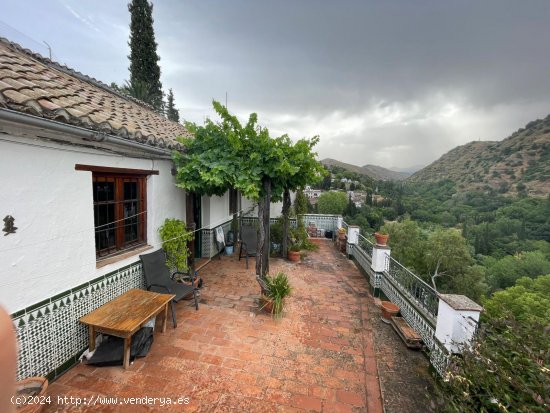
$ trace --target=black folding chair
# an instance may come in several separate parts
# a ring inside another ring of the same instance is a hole
[[[161,293],[176,294],[171,303],[171,308],[174,328],[177,327],[175,308],[175,303],[192,293],[194,297],[196,310],[198,310],[198,303],[197,292],[198,288],[195,287],[196,274],[191,275],[191,285],[174,281],[173,278],[176,274],[184,274],[179,271],[171,274],[166,265],[166,258],[164,250],[160,249],[152,253],[140,255],[142,263],[146,284],[147,290]]]
[[[246,259],[246,267],[248,270],[248,257],[256,257],[257,239],[257,229],[253,226],[244,226],[244,224],[241,228],[240,235],[241,239],[239,253],[239,261],[243,256],[243,249],[244,251],[244,256]]]

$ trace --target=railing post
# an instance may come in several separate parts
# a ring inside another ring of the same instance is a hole
[[[391,252],[390,246],[375,244],[373,247],[372,260],[371,265],[371,269],[376,272],[382,273],[389,269],[389,259]]]
[[[353,247],[357,245],[359,240],[359,237],[360,229],[358,226],[354,225],[348,225],[347,241],[346,250],[347,255],[350,260],[353,254]]]
[[[470,344],[476,332],[482,307],[467,297],[462,295],[448,294],[440,294],[435,336],[446,349],[450,353],[461,353],[463,348]]]
[[[371,268],[374,272],[374,276],[375,284],[373,287],[373,294],[375,297],[379,297],[382,280],[384,276],[384,271],[389,270],[389,261],[391,250],[389,246],[376,244],[373,245],[371,261]]]

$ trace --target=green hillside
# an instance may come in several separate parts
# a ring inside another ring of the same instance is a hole
[[[468,190],[486,190],[490,188],[494,189],[501,193],[513,195],[520,193],[536,196],[545,196],[550,193],[550,115],[545,118],[530,122],[507,138],[499,142],[485,141],[475,141],[453,149],[431,164],[406,179],[410,182],[435,182],[448,179],[456,183],[461,191]]]

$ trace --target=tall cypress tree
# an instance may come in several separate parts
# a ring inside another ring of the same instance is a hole
[[[133,0],[127,5],[131,15],[130,31],[131,30],[129,45],[131,49],[131,53],[128,57],[130,60],[130,85],[137,86],[141,89],[146,88],[148,91],[146,103],[150,104],[157,110],[162,111],[163,107],[163,98],[162,85],[160,79],[160,68],[158,64],[160,58],[157,53],[157,45],[154,34],[152,13],[153,9],[153,5],[146,0]]]
[[[179,111],[175,108],[174,97],[172,89],[170,87],[167,100],[167,107],[166,114],[168,119],[172,121],[180,123],[179,122]]]

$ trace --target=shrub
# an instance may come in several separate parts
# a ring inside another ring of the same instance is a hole
[[[187,246],[188,241],[193,239],[194,233],[187,230],[184,222],[180,220],[172,218],[167,218],[164,223],[159,229],[159,234],[163,242],[162,246],[166,254],[166,263],[168,268],[172,271],[184,272],[188,270],[188,264],[189,250]]]
[[[281,244],[283,239],[283,227],[282,220],[278,219],[276,223],[272,224],[270,227],[270,238],[271,242],[279,244]]]
[[[265,281],[267,288],[266,295],[273,303],[273,307],[272,312],[273,316],[277,318],[281,316],[284,306],[284,298],[290,295],[292,291],[287,275],[283,272],[279,272],[274,276],[272,277],[268,275],[266,276]]]
[[[439,394],[431,403],[431,411],[455,413],[500,412],[547,412],[550,407],[549,353],[548,344],[550,330],[542,325],[518,322],[510,315],[506,318],[492,318],[486,321],[478,333],[478,339],[471,348],[463,353],[462,357],[455,356],[446,377],[448,381],[440,382]]]

